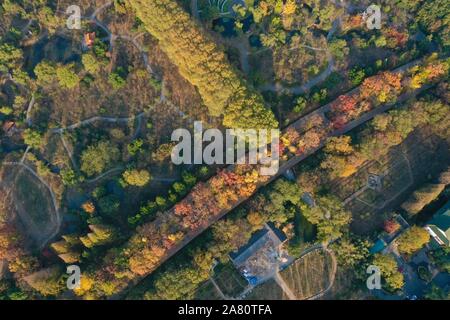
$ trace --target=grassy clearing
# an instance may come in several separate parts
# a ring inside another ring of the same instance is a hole
[[[326,252],[322,250],[316,250],[299,259],[289,267],[281,272],[280,275],[298,299],[306,299],[314,295],[319,293],[328,287],[332,276],[332,260],[330,255]]]
[[[43,185],[34,177],[28,172],[24,170],[20,170],[17,174],[14,189],[15,202],[18,209],[24,214],[20,216],[24,219],[28,218],[32,224],[39,230],[47,230],[52,220],[52,215],[54,211],[49,192],[44,185]]]

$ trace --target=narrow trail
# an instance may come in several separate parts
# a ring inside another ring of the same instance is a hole
[[[79,168],[73,156],[73,153],[70,151],[66,141],[63,135],[63,133],[60,133],[60,138],[62,142],[64,148],[68,154],[70,160],[74,169],[77,171],[79,171]]]
[[[283,92],[295,95],[300,95],[310,91],[313,87],[323,82],[336,70],[336,66],[334,58],[328,48],[318,48],[307,45],[299,45],[289,49],[292,50],[302,47],[315,51],[323,51],[327,53],[327,57],[328,63],[326,69],[316,76],[310,79],[305,83],[301,85],[291,86],[286,86],[279,82],[265,84],[259,87],[259,90],[264,91],[268,91],[278,93]],[[341,25],[342,24],[341,17],[340,17],[333,21],[332,27],[327,35],[327,41],[330,41]],[[257,53],[261,52],[265,50],[270,50],[268,48],[258,51]]]
[[[278,272],[274,275],[274,279],[276,283],[280,286],[284,293],[288,296],[289,300],[299,300],[286,283],[282,278]]]
[[[191,0],[190,6],[192,17],[193,15],[194,19],[199,20],[200,16],[199,18],[198,1],[199,0]]]
[[[112,169],[111,169],[98,176],[95,178],[88,180],[85,181],[85,183],[91,184],[96,182],[101,179],[106,177],[115,172],[122,171],[123,169],[123,167],[117,167]]]
[[[31,100],[29,103],[26,113],[26,122],[28,126],[30,126],[32,125],[31,112],[33,107],[35,103],[35,95],[33,92]]]

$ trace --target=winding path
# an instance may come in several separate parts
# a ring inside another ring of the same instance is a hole
[[[311,90],[315,86],[325,81],[336,69],[335,61],[333,56],[330,52],[328,48],[318,48],[307,45],[301,45],[288,49],[293,50],[302,47],[307,48],[311,50],[318,51],[325,51],[327,55],[328,64],[326,69],[316,76],[312,78],[305,83],[301,85],[293,86],[285,86],[280,82],[272,83],[263,85],[258,88],[262,91],[269,91],[278,93],[283,92],[295,95],[303,94]],[[333,37],[342,23],[341,17],[339,17],[333,21],[332,27],[327,35],[327,41],[330,41]],[[265,50],[270,50],[268,48],[258,51],[258,53]]]

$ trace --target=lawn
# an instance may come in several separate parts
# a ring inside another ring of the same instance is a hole
[[[316,250],[306,255],[299,259],[293,264],[281,272],[280,275],[298,299],[306,299],[319,293],[326,289],[330,282],[332,275],[332,260],[330,254],[320,249],[321,250]]]
[[[53,206],[49,190],[39,181],[27,171],[24,169],[16,169],[19,170],[16,176],[13,192],[15,205],[19,216],[22,222],[26,228],[29,235],[39,242],[50,234],[55,230],[55,219],[56,213]]]

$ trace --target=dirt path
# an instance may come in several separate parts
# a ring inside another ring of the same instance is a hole
[[[103,178],[106,177],[111,174],[115,172],[117,172],[123,170],[123,167],[117,167],[112,169],[111,169],[98,176],[95,178],[88,180],[85,181],[85,183],[89,183],[90,184],[94,183]]]
[[[282,278],[278,272],[277,272],[274,277],[275,282],[279,285],[287,296],[288,296],[289,300],[299,300],[286,283]]]
[[[28,106],[26,113],[26,120],[25,120],[28,126],[31,126],[32,123],[31,114],[32,109],[35,103],[35,95],[33,92],[31,100]]]

